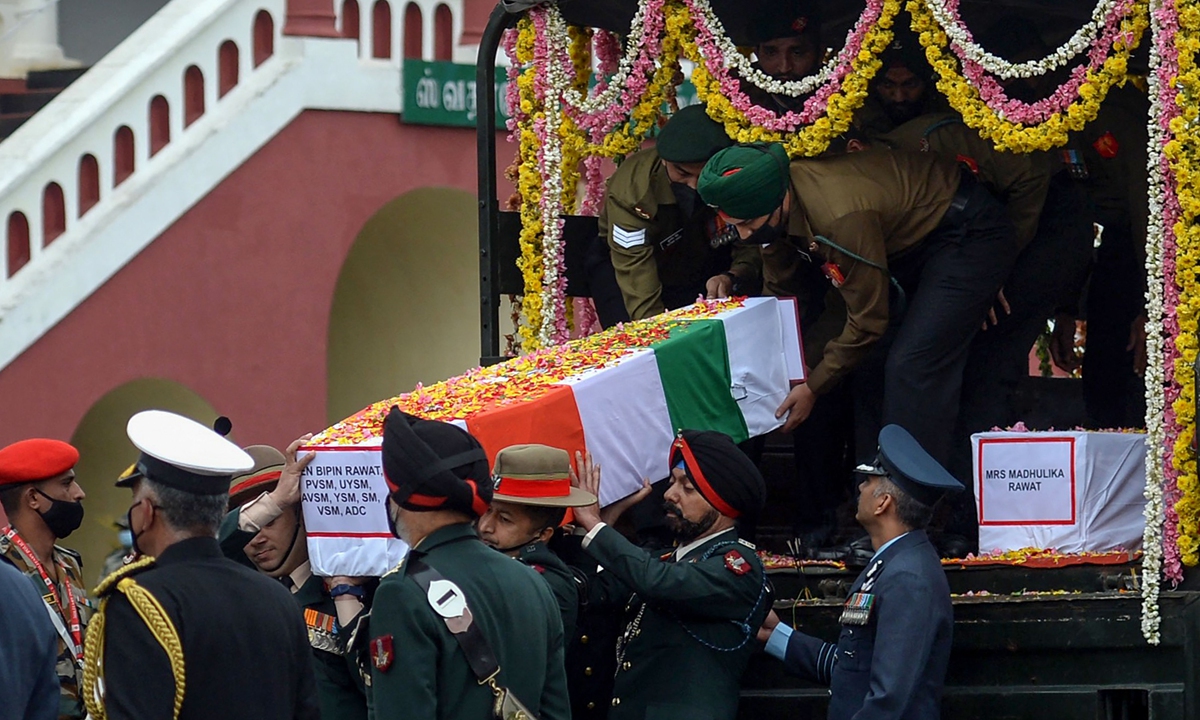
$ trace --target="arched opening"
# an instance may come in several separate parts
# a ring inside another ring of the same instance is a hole
[[[274,26],[273,19],[268,11],[260,10],[255,16],[253,28],[253,63],[256,68],[273,55],[274,33]]]
[[[360,35],[360,10],[357,0],[345,0],[342,9],[342,18],[341,37],[359,39]]]
[[[100,180],[98,160],[92,154],[86,154],[81,157],[79,164],[78,179],[79,195],[78,199],[79,207],[78,213],[80,218],[100,200]]]
[[[226,40],[221,44],[218,54],[219,75],[218,82],[218,98],[223,97],[239,83],[239,50],[236,44],[231,40]]]
[[[135,152],[134,137],[131,129],[127,126],[120,126],[114,136],[114,186],[118,186],[128,178],[135,171]]]
[[[421,7],[414,2],[409,2],[405,8],[404,25],[404,39],[403,58],[408,59],[421,59],[423,51],[423,24]]]
[[[372,57],[379,59],[388,59],[392,57],[392,29],[390,4],[385,0],[376,0],[372,10]]]
[[[155,155],[170,142],[170,117],[168,101],[160,94],[151,99],[149,106],[149,118],[150,140],[149,151],[151,158]]]
[[[184,77],[184,128],[188,127],[205,113],[204,77],[202,72],[198,66],[192,65],[185,70]]]
[[[414,387],[417,382],[433,382],[462,372],[478,363],[478,284],[476,203],[473,195],[458,189],[422,188],[405,194],[384,205],[361,229],[340,272],[332,301],[327,354],[327,413],[333,423],[369,404]]]
[[[28,220],[24,214],[19,211],[14,211],[9,216],[7,226],[7,263],[6,277],[11,277],[29,262],[31,258],[30,231]]]
[[[64,193],[62,187],[57,183],[51,182],[43,190],[43,247],[47,246],[65,232],[66,226],[66,214]]]
[[[138,452],[125,435],[126,422],[134,414],[145,409],[164,409],[184,415],[210,426],[217,414],[209,403],[186,386],[170,380],[154,378],[142,378],[125,383],[111,390],[94,403],[81,419],[69,441],[80,450],[80,460],[75,469],[80,485],[87,494],[85,523],[71,537],[70,546],[83,554],[86,581],[90,585],[96,581],[106,556],[118,546],[114,521],[126,514],[130,500],[129,490],[114,487],[114,481],[137,457]]]
[[[434,59],[440,61],[451,61],[453,53],[453,17],[450,8],[444,4],[439,4],[435,10],[434,23]]]

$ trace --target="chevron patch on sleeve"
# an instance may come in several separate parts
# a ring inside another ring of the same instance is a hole
[[[646,240],[646,229],[632,230],[627,230],[617,225],[612,226],[613,241],[619,246],[625,248],[630,248],[645,244]]]

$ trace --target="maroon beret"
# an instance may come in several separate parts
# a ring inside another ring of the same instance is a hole
[[[0,486],[11,485],[48,479],[62,474],[73,468],[79,461],[79,451],[67,442],[50,439],[35,438],[19,441],[0,449]]]

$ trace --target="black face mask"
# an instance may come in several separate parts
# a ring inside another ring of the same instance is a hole
[[[684,184],[681,183],[671,182],[671,188],[681,213],[685,217],[691,217],[701,202],[698,191]]]
[[[924,109],[924,101],[906,101],[904,102],[884,103],[883,108],[885,113],[889,119],[894,125],[899,126],[904,124],[920,116]]]
[[[129,529],[131,540],[131,553],[135,556],[141,556],[142,552],[138,544],[138,536],[141,534],[133,530],[132,515],[132,509],[138,506],[141,503],[136,503],[127,510],[127,522]],[[151,504],[151,507],[157,509],[159,506]]]
[[[751,235],[740,243],[747,245],[756,245],[765,246],[784,239],[787,237],[787,229],[785,224],[781,218],[778,224],[772,225],[769,220],[757,229],[753,231]],[[772,211],[772,215],[776,214]]]
[[[53,498],[35,488],[36,492],[52,502],[50,509],[40,514],[48,528],[58,540],[66,538],[81,525],[84,514],[84,509],[80,501],[67,501]]]

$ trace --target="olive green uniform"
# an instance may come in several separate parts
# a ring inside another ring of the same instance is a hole
[[[479,685],[458,643],[419,585],[405,570],[417,558],[460,588],[472,615],[501,667],[496,682],[507,688],[541,720],[564,720],[571,717],[563,662],[564,640],[559,610],[551,592],[535,571],[485,546],[468,523],[445,526],[422,540],[399,567],[382,578],[374,599],[369,626],[372,713],[375,718],[482,720],[492,719],[493,694],[486,685]]]
[[[599,220],[599,234],[606,239],[619,286],[631,319],[640,320],[693,302],[704,291],[707,279],[730,269],[730,250],[726,247],[712,248],[713,238],[733,239],[733,231],[697,198],[690,216],[680,207],[663,163],[653,148],[630,155],[609,179],[606,198]],[[752,261],[734,265],[732,269],[738,276],[740,285],[749,286],[757,280],[758,268]]]
[[[925,114],[880,136],[878,140],[895,149],[936,153],[944,157],[967,165],[994,195],[1005,204],[1006,211],[1016,227],[1018,248],[1024,248],[1035,235],[1050,181],[1050,169],[1039,158],[996,150],[991,143],[966,126],[958,116],[952,113]]]
[[[611,527],[602,527],[585,548],[605,569],[594,581],[608,588],[595,588],[594,596],[628,597],[632,619],[618,645],[618,665],[609,719],[731,720],[736,717],[741,677],[755,647],[754,636],[770,608],[770,595],[764,572],[752,545],[738,539],[733,529],[714,535],[676,560],[673,553],[663,561],[638,548]]]
[[[61,693],[58,717],[62,720],[68,718],[83,718],[86,714],[81,692],[83,683],[82,664],[76,661],[75,653],[63,636],[64,631],[69,633],[71,616],[69,612],[57,612],[62,625],[55,623],[58,642],[56,669],[61,689]],[[53,561],[60,569],[60,581],[57,588],[58,596],[65,599],[67,595],[64,585],[69,582],[75,599],[81,625],[84,631],[94,612],[94,606],[89,599],[83,583],[80,557],[77,552],[55,545]],[[44,602],[50,597],[46,586],[36,569],[14,543],[0,535],[0,554],[6,557],[20,571],[28,577],[32,585]]]
[[[326,590],[323,578],[312,575],[292,596],[304,611],[305,623],[312,652],[317,694],[322,717],[326,720],[365,720],[368,714],[364,687],[354,659],[348,654],[346,646],[350,628],[343,630],[337,620],[336,604]],[[244,548],[254,537],[256,533],[240,530],[238,526],[240,510],[235,509],[226,515],[219,529],[218,538],[223,555],[251,569],[256,569],[244,552]]]
[[[564,637],[568,641],[574,637],[579,609],[579,601],[578,586],[573,572],[561,559],[542,542],[535,542],[521,548],[517,559],[532,568],[541,575],[552,592],[559,607],[563,625]]]

